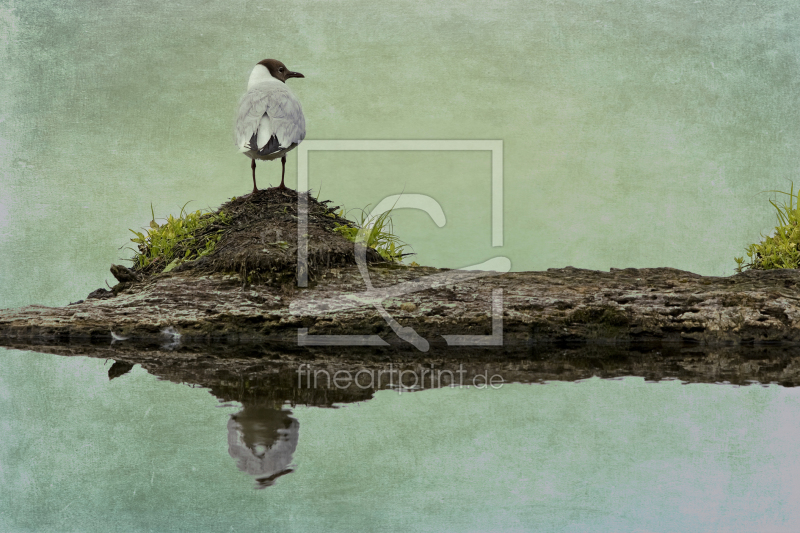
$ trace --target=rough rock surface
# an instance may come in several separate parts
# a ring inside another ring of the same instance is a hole
[[[290,284],[242,284],[237,276],[200,275],[184,272],[157,275],[140,282],[121,283],[108,295],[59,308],[32,306],[0,311],[0,345],[18,345],[32,342],[69,343],[139,343],[271,345],[286,350],[298,350],[299,328],[306,328],[308,335],[378,335],[399,351],[418,352],[416,348],[398,336],[396,328],[411,328],[430,343],[430,353],[458,350],[444,341],[442,335],[492,335],[492,295],[502,298],[502,352],[524,351],[532,346],[582,344],[628,346],[684,345],[709,347],[787,345],[800,344],[800,270],[749,271],[729,277],[706,277],[670,268],[612,270],[605,272],[568,268],[503,274],[388,265],[369,267],[371,291],[355,266],[332,268],[321,274],[310,288],[299,289]],[[395,332],[386,321],[378,304],[397,322]]]

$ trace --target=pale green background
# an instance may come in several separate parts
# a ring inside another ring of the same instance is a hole
[[[502,253],[518,271],[571,265],[588,268],[673,266],[705,274],[731,275],[734,255],[773,226],[774,216],[761,190],[786,188],[798,169],[800,6],[796,1],[735,2],[731,1],[420,2],[133,2],[0,0],[0,307],[67,303],[112,280],[107,268],[124,256],[130,229],[147,224],[151,201],[158,217],[189,207],[211,207],[250,190],[249,161],[232,146],[234,110],[254,62],[274,56],[307,76],[289,83],[304,105],[310,139],[503,139],[505,150],[505,247],[491,248],[488,153],[313,153],[309,164],[312,187],[347,208],[363,207],[402,190],[432,195],[443,205],[449,223],[438,230],[423,213],[397,213],[397,231],[417,250],[419,263],[459,268]],[[3,350],[0,368],[0,530],[70,530],[362,530],[383,522],[389,530],[688,531],[797,531],[799,399],[794,389],[616,382],[507,387],[499,391],[432,391],[399,397],[390,392],[338,411],[299,407],[298,471],[260,492],[227,454],[224,427],[233,408],[221,408],[207,391],[157,381],[140,369],[109,383],[104,361]],[[261,187],[279,180],[279,164],[259,165]],[[295,153],[288,163],[289,185],[295,184]]]
[[[309,139],[502,139],[505,147],[505,247],[493,250],[490,236],[489,157],[487,153],[312,153],[310,163],[311,186],[337,203],[356,209],[401,191],[430,194],[442,204],[449,222],[438,230],[425,214],[406,211],[395,215],[399,235],[414,246],[421,264],[456,267],[474,264],[496,255],[508,255],[515,271],[571,265],[588,268],[672,266],[704,274],[729,275],[744,247],[772,228],[775,219],[763,190],[788,187],[800,162],[799,76],[800,4],[794,1],[666,1],[432,2],[414,1],[168,2],[2,1],[0,91],[0,306],[67,303],[104,284],[111,263],[127,256],[128,229],[147,225],[151,201],[158,217],[177,212],[188,199],[195,208],[214,206],[250,190],[249,160],[237,153],[232,141],[232,116],[253,64],[266,57],[278,58],[307,76],[289,83],[305,107]],[[262,163],[258,170],[261,186],[279,182],[279,163]],[[296,154],[288,160],[289,184],[295,184]]]

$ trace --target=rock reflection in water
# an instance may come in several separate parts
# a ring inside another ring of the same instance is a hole
[[[261,405],[246,405],[241,411],[231,416],[228,425],[228,449],[230,456],[236,460],[236,464],[239,469],[255,477],[257,482],[257,488],[263,488],[273,485],[276,479],[293,471],[292,458],[298,443],[299,431],[299,422],[290,415],[291,411],[277,409]]]

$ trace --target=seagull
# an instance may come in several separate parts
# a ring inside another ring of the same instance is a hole
[[[282,163],[282,179],[279,189],[286,189],[284,182],[286,153],[296,147],[305,138],[305,120],[300,102],[284,83],[290,78],[304,78],[303,74],[291,71],[280,61],[273,59],[266,59],[259,62],[252,71],[249,78],[247,91],[240,101],[234,131],[236,143],[240,151],[252,160],[253,193],[257,192],[255,173],[256,160],[272,160],[280,158]]]

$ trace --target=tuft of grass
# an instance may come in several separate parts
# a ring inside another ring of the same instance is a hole
[[[763,239],[760,243],[750,245],[745,252],[749,260],[745,262],[744,256],[734,258],[737,264],[736,271],[741,272],[746,269],[754,269],[758,270],[800,268],[800,227],[798,223],[800,219],[800,189],[795,196],[792,183],[790,192],[780,191],[765,191],[774,192],[788,196],[788,201],[780,205],[773,201],[769,200],[777,212],[778,224],[775,228],[775,234],[767,237],[762,235]]]
[[[213,251],[224,230],[218,226],[228,225],[231,219],[223,212],[216,213],[199,210],[192,212],[184,211],[188,202],[182,207],[178,218],[169,215],[163,224],[158,224],[155,220],[153,209],[151,204],[152,219],[148,228],[143,228],[146,233],[130,230],[136,236],[130,240],[138,246],[132,258],[134,269],[150,273],[169,272],[182,262],[194,260],[207,255]]]
[[[391,210],[383,213],[377,217],[368,217],[364,208],[359,210],[361,214],[358,220],[354,221],[350,225],[340,224],[335,224],[334,230],[342,235],[353,243],[360,242],[365,244],[367,248],[373,248],[386,260],[390,262],[402,262],[403,257],[411,254],[403,252],[408,245],[397,237],[394,233],[392,220],[390,216]],[[347,213],[343,207],[336,215],[341,218],[346,218]]]

